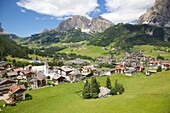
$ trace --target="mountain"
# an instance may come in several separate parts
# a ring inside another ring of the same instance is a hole
[[[59,31],[55,29],[51,29],[53,30],[45,30],[44,32],[37,34],[31,35],[30,37],[22,38],[20,42],[24,43],[25,45],[29,44],[33,44],[41,46],[44,45],[49,45],[53,43],[62,42],[68,43],[71,42],[78,42],[91,39],[93,35],[85,33],[80,31],[80,30],[75,29],[63,31]]]
[[[94,34],[93,33],[103,32],[103,31],[112,26],[113,26],[113,23],[105,19],[100,16],[99,16],[95,18],[89,19],[86,17],[77,15],[70,18],[60,23],[58,27],[56,29],[54,28],[49,30],[47,29],[43,30],[43,32],[36,34],[34,34],[29,37],[23,38],[20,42],[25,45],[30,44],[38,45],[40,46],[45,45],[47,46],[53,43],[62,42],[67,42],[65,43],[74,42],[78,42],[91,39],[92,38]]]
[[[13,42],[17,39],[19,39],[19,37],[17,35],[13,34],[11,34],[7,32],[2,28],[1,23],[0,24],[0,36],[2,36],[2,37],[7,39],[8,40]]]
[[[27,48],[22,47],[18,45],[13,41],[11,41],[1,36],[0,37],[0,60],[8,55],[10,55],[14,57],[24,58],[28,58],[28,54],[26,53],[27,49]]]
[[[4,32],[4,30],[1,26],[1,22],[0,24],[0,33]]]
[[[79,29],[83,32],[102,32],[106,30],[108,28],[114,25],[113,24],[113,23],[108,20],[105,19],[100,16],[99,16],[95,18],[89,19],[86,17],[78,15],[74,16],[73,17],[66,20],[60,23],[58,27],[57,28],[58,31],[70,30],[75,29]]]
[[[165,46],[170,46],[170,42],[166,42],[164,38],[165,36],[165,32],[163,28],[149,25],[145,24],[140,25],[122,24],[118,24],[114,26],[109,28],[102,33],[97,34],[95,37],[90,40],[90,44],[100,46],[108,46],[113,44],[115,48],[125,49],[131,47],[132,47],[135,45],[147,45],[145,44],[160,46],[158,45]]]
[[[165,27],[170,27],[170,0],[156,0],[154,4],[154,6],[147,10],[147,12],[140,17],[138,21],[138,24],[147,23],[158,26]]]

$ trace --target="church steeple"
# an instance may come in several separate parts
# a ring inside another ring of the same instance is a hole
[[[44,74],[48,74],[49,70],[49,67],[47,59],[44,64],[44,69],[45,67],[44,72]]]

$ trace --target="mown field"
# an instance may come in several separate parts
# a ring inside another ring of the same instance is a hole
[[[59,51],[59,53],[73,53],[77,54],[84,55],[94,58],[96,58],[98,56],[111,56],[110,51],[112,50],[103,50],[102,47],[98,46],[86,45],[83,46],[78,48],[67,48],[63,50]],[[170,48],[160,47],[153,46],[147,45],[142,45],[138,46],[134,46],[133,51],[137,51],[144,50],[144,51],[143,55],[148,56],[157,57],[158,55],[162,56],[166,59],[170,59],[170,52],[165,52],[156,50],[156,49],[165,50],[165,49],[170,50]],[[122,51],[120,55],[115,55],[113,56],[119,58],[125,55],[124,51],[123,53]]]
[[[69,48],[59,51],[59,53],[73,53],[81,55],[90,56],[88,57],[96,58],[98,56],[102,56],[102,55],[106,56],[110,56],[109,50],[103,50],[102,47],[90,45],[86,46],[86,45],[79,48]]]
[[[165,52],[156,50],[156,49],[165,50],[165,49],[170,50],[170,48],[160,47],[153,46],[147,45],[142,45],[138,46],[134,46],[134,50],[139,51],[140,50],[144,50],[144,53],[142,53],[146,56],[158,57],[157,56],[159,55],[164,57],[166,59],[170,59],[170,52]]]
[[[3,108],[1,112],[4,113],[170,113],[170,83],[169,85],[170,78],[170,71],[164,71],[164,72],[153,74],[150,76],[145,76],[142,74],[137,74],[131,77],[123,75],[117,74],[110,77],[113,84],[116,79],[117,79],[119,83],[123,84],[125,88],[125,93],[121,95],[118,95],[105,98],[85,100],[80,97],[76,92],[82,90],[84,83],[82,82],[70,84],[68,83],[58,85],[53,87],[49,87],[30,91],[26,92],[33,96],[32,100],[23,101],[17,104],[16,106]],[[103,87],[105,85],[106,77],[98,77],[97,79],[100,83]]]

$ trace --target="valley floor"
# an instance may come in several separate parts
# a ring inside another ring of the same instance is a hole
[[[146,76],[142,74],[137,74],[131,77],[123,75],[117,74],[110,77],[113,86],[115,80],[117,79],[119,83],[123,84],[125,88],[125,93],[121,95],[118,95],[105,98],[96,99],[92,99],[86,100],[81,98],[79,94],[75,93],[83,90],[84,82],[73,83],[71,84],[67,83],[58,85],[53,87],[49,87],[36,90],[26,92],[33,96],[32,100],[23,101],[19,103],[13,107],[8,107],[2,108],[1,112],[6,113],[170,113],[170,83],[169,85],[170,78],[170,71],[164,71],[164,72],[153,74],[150,76]],[[97,79],[103,87],[105,85],[106,77],[98,77]]]

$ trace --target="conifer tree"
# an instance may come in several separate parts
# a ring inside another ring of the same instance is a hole
[[[113,88],[112,87],[110,78],[107,76],[106,83],[106,87],[109,89]]]
[[[90,93],[90,83],[89,85],[87,78],[86,80],[86,84],[85,82],[84,88],[82,94],[82,95],[84,99],[88,99],[91,98]]]
[[[100,91],[99,89],[99,85],[95,77],[92,77],[91,85],[90,90],[90,96],[93,98],[98,98],[98,95]]]

